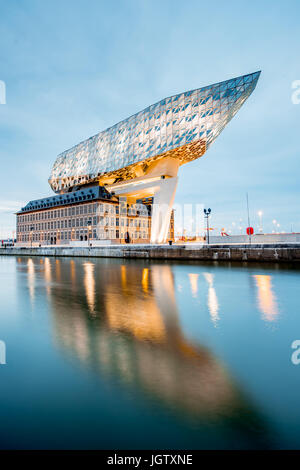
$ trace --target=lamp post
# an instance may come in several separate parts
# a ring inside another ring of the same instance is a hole
[[[206,218],[207,224],[207,244],[209,244],[209,217],[211,213],[211,209],[209,207],[208,209],[204,209],[204,215],[205,213],[204,217]]]

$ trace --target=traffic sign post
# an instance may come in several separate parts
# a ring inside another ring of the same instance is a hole
[[[251,245],[251,237],[254,233],[254,231],[253,227],[247,227],[246,232],[249,236],[249,242]]]

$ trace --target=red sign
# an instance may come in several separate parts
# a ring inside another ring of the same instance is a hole
[[[249,236],[252,235],[253,235],[254,231],[253,227],[247,227],[246,231]]]

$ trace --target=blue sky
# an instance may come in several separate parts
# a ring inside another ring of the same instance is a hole
[[[117,1],[85,0],[0,0],[0,79],[6,82],[7,104],[0,106],[0,152],[1,174],[0,207],[0,238],[14,229],[14,211],[29,201],[52,194],[47,179],[56,155],[82,140],[108,127],[164,97],[258,70],[263,70],[256,90],[214,143],[204,157],[180,168],[176,203],[202,203],[212,208],[212,226],[235,229],[233,224],[246,224],[246,190],[249,194],[252,225],[258,224],[257,210],[262,210],[264,230],[272,231],[272,219],[277,219],[282,230],[300,231],[299,200],[300,141],[299,136],[300,106],[292,103],[292,82],[300,79],[300,31],[299,27],[300,1],[217,1],[121,0]]]

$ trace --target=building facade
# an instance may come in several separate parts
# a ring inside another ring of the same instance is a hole
[[[88,242],[95,245],[98,240],[102,241],[107,240],[113,243],[149,243],[151,230],[151,217],[152,203],[151,199],[132,202],[126,198],[119,198],[112,196],[100,186],[93,188],[85,189],[61,196],[57,196],[29,202],[22,210],[17,213],[17,226],[16,235],[18,244],[26,246],[63,245],[69,245],[75,242]],[[168,238],[174,241],[174,216],[172,214]]]

